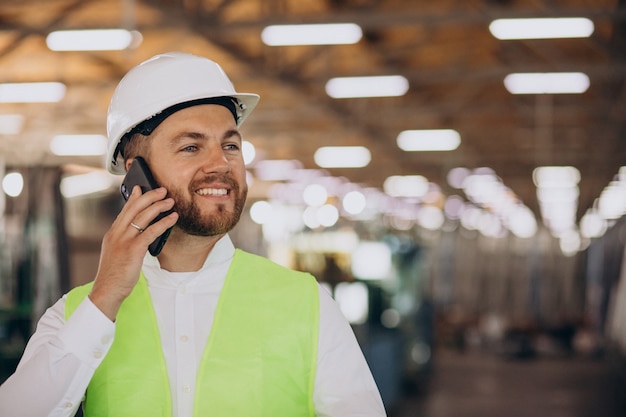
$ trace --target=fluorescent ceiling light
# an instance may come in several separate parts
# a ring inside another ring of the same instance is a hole
[[[566,188],[578,186],[581,178],[579,170],[572,166],[544,166],[542,167],[538,167],[534,169],[532,175],[533,181],[536,187],[547,188]]]
[[[89,173],[70,176],[63,178],[60,184],[60,188],[62,195],[66,198],[78,197],[84,195],[107,190],[115,183],[112,175],[104,171],[94,171]]]
[[[23,124],[24,120],[24,116],[19,114],[8,114],[4,115],[0,115],[0,134],[11,135],[17,134],[21,131]]]
[[[521,238],[529,238],[535,235],[537,231],[537,223],[533,213],[530,209],[522,204],[520,204],[513,208],[507,215],[507,225],[513,234]]]
[[[328,193],[326,189],[323,185],[319,184],[309,184],[303,191],[303,199],[305,203],[309,206],[314,207],[320,207],[325,204],[328,198]]]
[[[617,219],[626,214],[626,185],[620,181],[611,181],[602,191],[598,199],[598,212],[603,218],[608,220],[613,219]]]
[[[5,194],[12,197],[16,197],[20,195],[23,190],[24,186],[24,179],[21,173],[17,172],[12,172],[5,175],[2,181],[2,188]]]
[[[297,160],[262,160],[255,163],[254,168],[256,177],[265,181],[279,181],[292,179],[295,176],[295,172],[303,168],[302,163]]]
[[[493,36],[500,40],[523,39],[543,39],[566,38],[581,38],[591,36],[594,30],[594,24],[590,19],[584,18],[531,18],[527,19],[496,19],[488,26]]]
[[[323,168],[358,168],[367,166],[371,160],[371,153],[366,147],[360,146],[330,146],[328,147],[322,147],[317,150],[314,155],[314,159],[317,165]]]
[[[508,91],[513,94],[576,94],[583,93],[589,88],[590,82],[589,78],[586,74],[578,72],[572,72],[568,73],[565,72],[561,73],[515,73],[507,75],[504,80],[504,84]]]
[[[597,212],[592,210],[588,210],[581,219],[580,223],[580,227],[581,235],[588,238],[595,238],[600,237],[606,232],[607,228],[607,223],[605,219]]]
[[[361,192],[357,190],[348,192],[343,198],[342,201],[342,205],[345,211],[346,211],[350,214],[355,215],[360,214],[366,208],[367,202],[365,195]]]
[[[353,23],[340,23],[336,24],[315,24],[293,25],[274,25],[266,27],[261,34],[262,40],[266,45],[273,46],[302,45],[322,45],[345,44],[353,44],[358,42],[362,36],[362,31],[360,27]]]
[[[369,307],[369,290],[366,284],[362,282],[339,282],[334,289],[334,297],[342,313],[349,323],[358,325],[366,322],[368,317]],[[354,265],[354,260],[351,264]]]
[[[545,204],[556,204],[560,206],[570,203],[576,204],[580,194],[579,188],[575,185],[570,187],[549,188],[543,187],[537,187],[537,198],[540,205]]]
[[[459,146],[461,141],[459,133],[452,129],[435,129],[431,130],[410,130],[402,131],[397,138],[397,144],[403,151],[450,151],[455,149]]]
[[[249,165],[255,159],[256,155],[256,149],[254,145],[250,142],[244,140],[242,143],[242,150],[244,159],[244,163],[245,165]]]
[[[60,155],[64,156],[69,155],[78,155],[82,156],[97,155],[102,155],[106,154],[106,138],[102,135],[58,135],[53,138],[50,144],[51,151],[56,155]]]
[[[391,75],[389,76],[374,76],[352,77],[339,77],[330,79],[327,83],[325,88],[328,95],[333,98],[379,97],[389,97],[402,96],[408,91],[409,85],[408,81],[405,77],[398,75]]]
[[[5,103],[22,103],[45,102],[58,102],[64,97],[66,89],[64,84],[57,82],[36,82],[32,83],[10,83],[0,84],[0,102]]]
[[[387,244],[380,242],[370,242],[362,241],[352,253],[351,266],[352,272],[356,277],[367,280],[384,279],[388,277],[392,269],[391,257],[392,258],[391,250]]]
[[[130,31],[122,29],[98,29],[96,30],[71,30],[51,32],[46,38],[46,42],[49,49],[55,51],[87,51],[110,50],[123,50],[131,46],[137,46],[141,41],[141,33],[134,31]]]
[[[418,175],[407,175],[405,176],[391,176],[386,178],[383,184],[383,188],[385,193],[391,196],[398,197],[415,197],[419,198],[424,196],[429,190],[429,181],[424,176]]]

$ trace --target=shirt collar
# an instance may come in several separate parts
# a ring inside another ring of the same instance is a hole
[[[213,248],[210,252],[200,270],[206,269],[212,265],[230,261],[233,257],[235,252],[235,248],[228,234],[227,234],[218,240]],[[157,257],[153,257],[147,251],[143,261],[143,267],[151,269],[156,268],[160,269],[160,264]]]

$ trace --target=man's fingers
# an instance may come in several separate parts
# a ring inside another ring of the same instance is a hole
[[[174,200],[168,197],[167,199],[154,202],[136,215],[128,224],[133,223],[139,226],[143,232],[156,225],[150,225],[153,221],[158,215],[171,209],[174,205]],[[131,226],[139,231],[140,230],[136,228],[131,224]]]

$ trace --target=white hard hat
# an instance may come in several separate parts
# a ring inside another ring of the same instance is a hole
[[[119,83],[112,97],[108,111],[107,120],[108,145],[106,167],[112,174],[125,174],[123,159],[118,149],[121,139],[136,126],[173,106],[198,100],[225,97],[233,98],[236,102],[233,111],[239,127],[258,103],[259,95],[250,93],[238,93],[226,74],[218,64],[209,59],[190,54],[178,52],[171,52],[154,56],[131,69]]]

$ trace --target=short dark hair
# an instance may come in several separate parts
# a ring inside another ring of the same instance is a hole
[[[149,156],[150,148],[148,145],[148,137],[140,133],[129,133],[122,138],[118,147],[121,155],[122,155],[124,160],[124,165],[130,159],[139,156],[146,158],[150,157]]]

